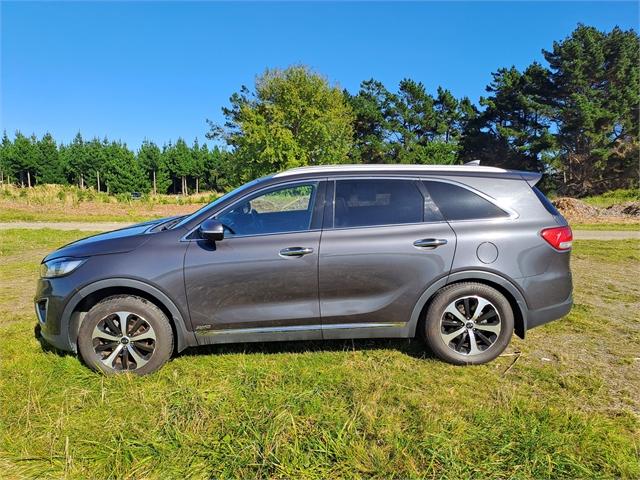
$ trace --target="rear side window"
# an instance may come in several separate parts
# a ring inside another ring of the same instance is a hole
[[[545,208],[551,215],[558,216],[561,214],[559,212],[551,202],[539,189],[534,186],[532,189],[538,198]]]
[[[459,220],[485,219],[505,217],[509,217],[507,213],[489,201],[465,188],[449,183],[434,181],[423,181],[431,197],[436,203],[445,219],[450,221]]]
[[[424,199],[415,182],[408,180],[374,180],[365,179],[361,180],[336,180],[335,205],[335,220],[334,224],[336,228],[416,223],[422,222],[424,217]]]

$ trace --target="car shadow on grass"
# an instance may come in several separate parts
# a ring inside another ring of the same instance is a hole
[[[295,353],[314,353],[362,351],[396,350],[411,357],[419,359],[429,359],[436,358],[423,341],[418,339],[383,339],[354,339],[264,342],[235,343],[190,347],[173,355],[173,358],[210,355],[239,354],[272,354]],[[53,353],[61,357],[80,357],[74,353],[57,349],[45,341],[41,334],[40,327],[38,323],[34,329],[34,336],[44,352]]]
[[[77,356],[72,352],[60,350],[49,344],[43,337],[41,333],[41,328],[40,324],[36,324],[34,328],[34,337],[38,342],[43,352],[48,353],[52,353],[62,357],[73,356]]]
[[[435,357],[422,340],[414,339],[348,339],[344,340],[321,340],[241,343],[210,345],[189,348],[175,355],[174,358],[190,356],[234,354],[272,354],[295,353],[315,353],[362,351],[395,350],[412,357],[420,359],[430,359]]]

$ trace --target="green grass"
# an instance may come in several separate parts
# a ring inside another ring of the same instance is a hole
[[[640,308],[640,288],[636,279],[640,262],[638,241],[576,242],[573,260],[576,305],[569,317],[529,332],[526,342],[514,339],[505,356],[484,367],[453,367],[432,358],[418,341],[397,340],[314,342],[219,346],[187,351],[153,375],[141,378],[130,375],[104,377],[87,370],[76,357],[43,350],[33,336],[34,317],[31,301],[40,258],[50,249],[87,234],[79,232],[0,230],[0,461],[2,477],[87,478],[336,478],[340,477],[411,478],[640,478],[640,326],[628,314]]]
[[[640,201],[640,189],[616,189],[618,190],[613,190],[600,195],[587,197],[580,199],[592,205],[605,208],[613,205],[630,201]]]
[[[612,231],[636,231],[640,230],[640,222],[636,223],[572,223],[571,226],[573,230],[589,230]]]

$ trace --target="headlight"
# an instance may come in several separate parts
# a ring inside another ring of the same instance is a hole
[[[41,278],[52,278],[67,275],[79,267],[87,259],[65,258],[58,258],[41,264],[40,271]]]

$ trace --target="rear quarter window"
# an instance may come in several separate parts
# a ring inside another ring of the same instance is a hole
[[[508,213],[495,205],[493,203],[469,190],[460,186],[444,182],[434,181],[423,181],[424,184],[428,191],[430,196],[437,205],[445,219],[449,221],[462,220],[487,219],[509,217]]]

